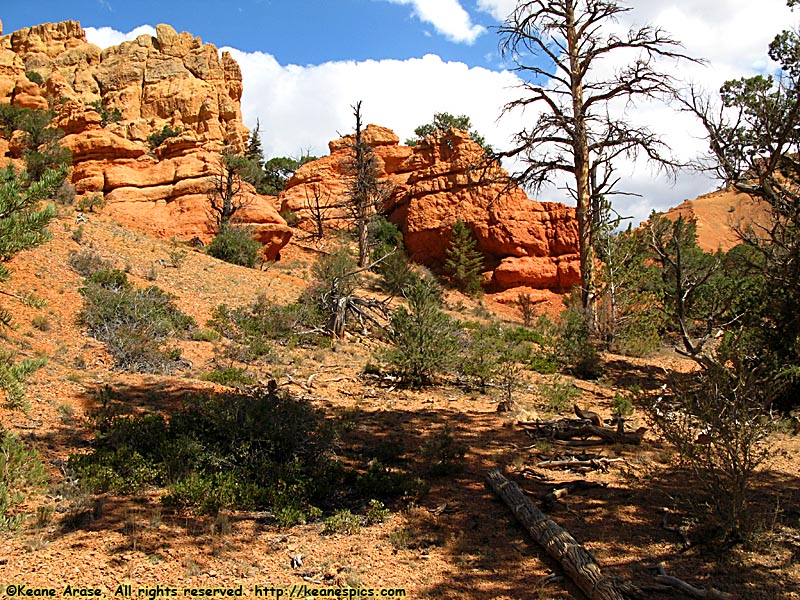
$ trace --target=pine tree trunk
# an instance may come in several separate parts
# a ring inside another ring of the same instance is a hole
[[[573,2],[567,2],[566,11],[568,30],[567,43],[569,55],[571,78],[571,93],[573,109],[573,137],[574,173],[576,181],[576,216],[578,224],[579,242],[579,257],[581,277],[581,302],[587,327],[590,334],[594,333],[595,325],[593,300],[594,272],[593,254],[591,249],[592,229],[590,172],[590,158],[586,117],[584,110],[584,93],[581,73],[583,68]]]

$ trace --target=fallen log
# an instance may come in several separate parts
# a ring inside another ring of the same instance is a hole
[[[548,469],[557,469],[564,468],[571,469],[581,467],[587,468],[591,470],[600,470],[607,471],[607,465],[616,462],[625,462],[625,458],[616,458],[599,457],[583,460],[573,458],[558,460],[548,460],[537,463],[536,467]]]
[[[594,425],[584,421],[574,425],[569,422],[544,423],[519,421],[518,425],[524,429],[533,437],[548,437],[558,440],[570,440],[574,438],[582,438],[597,437],[605,442],[635,445],[640,445],[647,428],[643,427],[631,432],[621,432],[617,429]]]
[[[548,554],[560,563],[564,571],[591,600],[625,600],[615,579],[604,576],[591,554],[572,537],[567,531],[545,516],[521,490],[517,484],[508,480],[496,469],[492,469],[487,472],[485,481],[491,488],[511,509],[515,516],[525,527],[536,542],[543,547]]]

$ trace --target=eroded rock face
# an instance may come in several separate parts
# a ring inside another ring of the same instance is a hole
[[[105,194],[108,213],[134,228],[165,236],[211,238],[207,215],[208,178],[219,166],[220,151],[227,146],[235,153],[244,149],[249,133],[241,120],[242,77],[238,65],[228,53],[219,54],[217,48],[187,33],[178,33],[168,25],[157,25],[155,37],[148,35],[103,50],[88,42],[78,22],[70,21],[28,28],[0,37],[0,102],[32,108],[46,108],[52,103],[59,126],[66,134],[62,142],[73,154],[72,180],[78,194]],[[269,258],[274,258],[292,235],[269,198],[257,195],[252,187],[245,186],[245,221],[253,224]],[[182,133],[151,149],[147,138],[167,126]],[[44,79],[41,86],[29,80],[25,73],[35,72]],[[118,122],[108,119],[116,108],[122,116]],[[6,152],[13,157],[14,145],[10,140]]]
[[[400,146],[398,137],[387,129],[370,124],[362,134],[376,156],[379,176],[389,189],[385,207],[390,220],[402,228],[407,249],[414,260],[438,268],[443,262],[453,226],[458,219],[464,220],[473,233],[490,272],[490,289],[501,290],[522,286],[538,289],[567,290],[580,281],[577,250],[577,226],[573,209],[562,204],[534,202],[518,187],[506,188],[507,173],[498,166],[482,166],[483,150],[465,132],[456,130],[428,138],[414,147]],[[346,197],[348,183],[347,166],[352,140],[349,136],[329,143],[330,155],[302,166],[287,183],[286,190],[280,195],[282,210],[292,210],[299,216],[301,227],[312,227],[309,204],[318,198],[325,206],[336,206]]]

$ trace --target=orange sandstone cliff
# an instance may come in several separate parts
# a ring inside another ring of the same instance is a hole
[[[187,33],[179,34],[168,25],[157,25],[157,36],[141,35],[137,39],[103,50],[87,41],[79,23],[70,21],[41,25],[0,36],[0,102],[31,108],[54,108],[58,125],[66,134],[61,143],[73,152],[72,181],[78,194],[104,193],[109,214],[126,225],[163,236],[210,238],[206,206],[209,177],[219,168],[220,153],[226,145],[235,151],[243,149],[249,134],[241,119],[242,76],[238,65],[227,51],[220,56],[217,48]],[[248,206],[240,220],[252,224],[268,258],[273,259],[291,237],[291,230],[268,199],[246,186],[244,192]],[[167,125],[181,133],[152,150],[146,140]],[[103,124],[101,115],[92,104],[100,101],[108,111],[120,110],[122,120]],[[18,158],[13,140],[0,140],[0,160]],[[26,72],[36,72],[44,79],[41,87],[26,77]]]
[[[485,258],[489,288],[496,291],[522,287],[539,290],[565,291],[580,281],[577,247],[577,226],[573,209],[562,204],[531,201],[520,187],[507,188],[507,173],[497,166],[482,167],[483,151],[464,131],[454,130],[427,138],[414,147],[399,146],[399,139],[391,130],[370,124],[363,133],[365,142],[371,146],[377,159],[378,175],[389,189],[384,208],[390,220],[401,227],[409,253],[414,261],[436,267],[443,261],[453,225],[460,218],[472,231]],[[340,205],[347,191],[348,177],[346,172],[351,136],[329,143],[330,155],[302,166],[288,182],[280,197],[282,210],[292,210],[299,216],[301,227],[310,227],[309,201],[315,198],[330,206]]]

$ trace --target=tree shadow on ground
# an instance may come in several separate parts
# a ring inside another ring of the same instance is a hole
[[[401,469],[427,479],[431,490],[410,509],[408,499],[387,500],[389,507],[403,515],[397,528],[388,535],[397,562],[413,572],[434,554],[449,565],[439,579],[414,581],[423,598],[581,598],[581,593],[571,581],[550,577],[561,570],[515,521],[509,509],[483,486],[486,470],[498,467],[516,481],[535,503],[558,482],[581,477],[567,473],[554,473],[545,481],[523,478],[522,467],[533,462],[536,451],[526,434],[491,411],[438,407],[422,410],[404,409],[397,400],[378,407],[326,410],[330,418],[338,422],[342,432],[336,451],[342,462],[362,471],[373,460],[384,460],[391,469]],[[800,480],[772,470],[759,477],[759,490],[781,490],[780,506],[767,493],[760,494],[759,509],[766,513],[770,507],[787,507],[774,511],[774,537],[766,559],[756,560],[757,552],[702,543],[687,549],[675,527],[663,528],[666,507],[679,523],[690,516],[687,500],[695,494],[697,486],[686,473],[666,462],[658,464],[651,459],[664,452],[647,446],[613,449],[633,466],[624,473],[606,479],[607,485],[569,496],[550,508],[550,516],[590,550],[609,576],[619,576],[640,587],[653,583],[651,566],[665,561],[669,573],[700,587],[714,587],[743,598],[777,598],[800,593],[797,571],[782,569],[800,555],[797,515],[790,511],[800,502]],[[100,511],[81,526],[88,531],[110,529],[124,534],[116,552],[124,553],[136,548],[155,554],[171,546],[161,530],[140,525],[150,519],[158,501],[156,492],[136,498],[105,497]],[[115,386],[114,395],[135,410],[171,414],[199,390],[194,385],[179,382]],[[157,516],[165,526],[194,537],[197,547],[215,544],[211,519],[162,510]],[[251,513],[230,516],[233,523],[247,530],[253,540],[272,527],[272,521]],[[450,436],[454,445],[467,449],[463,458],[453,457],[440,464],[441,455],[427,451],[445,436]],[[648,598],[671,598],[669,593],[648,591]],[[86,398],[87,406],[98,401],[90,392]]]

